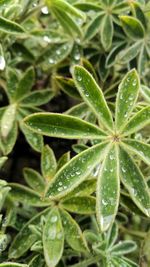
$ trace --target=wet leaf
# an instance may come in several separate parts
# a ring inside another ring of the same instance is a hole
[[[123,127],[126,123],[135,105],[138,95],[140,87],[140,84],[138,75],[136,71],[134,69],[127,73],[127,74],[124,78],[119,86],[119,90],[117,95],[116,106],[116,115],[115,113],[116,121],[116,127],[118,130]]]
[[[114,255],[118,255],[117,256],[126,254],[130,253],[135,250],[136,250],[137,246],[135,242],[133,241],[124,241],[120,243],[112,247],[114,248],[111,249],[111,253]]]
[[[119,157],[120,159],[120,174],[122,182],[127,190],[129,191],[130,196],[134,202],[138,207],[145,215],[150,216],[150,196],[148,187],[144,178],[142,174],[137,166],[126,151],[121,148],[120,149]]]
[[[87,252],[87,247],[86,240],[85,240],[82,232],[79,226],[75,220],[69,215],[69,213],[62,209],[61,208],[60,213],[62,220],[62,222],[64,230],[65,238],[70,247],[75,250],[81,252]]]
[[[52,182],[49,187],[46,194],[49,198],[59,198],[66,195],[66,194],[70,192],[75,188],[82,182],[85,180],[85,179],[91,172],[95,167],[101,160],[103,156],[103,154],[107,146],[105,142],[100,144],[96,145],[82,152],[78,155],[74,157],[58,171]]]
[[[55,174],[56,173],[57,165],[56,159],[53,151],[47,144],[46,146],[44,146],[42,151],[41,158],[41,169],[43,177],[48,181],[51,181]]]
[[[71,116],[53,113],[38,113],[29,116],[25,118],[24,122],[29,128],[30,129],[38,133],[49,136],[65,138],[70,139],[74,138],[75,139],[84,139],[82,138],[91,139],[101,139],[105,138],[105,133],[95,126],[78,118]]]
[[[94,197],[88,196],[80,196],[76,197],[72,197],[68,199],[64,200],[61,201],[61,206],[65,209],[71,212],[79,214],[94,214],[95,212],[96,201]]]
[[[117,148],[114,144],[109,148],[109,152],[105,155],[105,158],[101,168],[97,183],[97,208],[96,208],[98,224],[99,224],[101,231],[106,231],[113,222],[115,218],[117,212],[119,201],[120,187],[119,174],[119,170],[118,153]]]
[[[101,30],[101,41],[103,46],[105,50],[106,51],[107,51],[111,48],[113,35],[113,30],[114,32],[112,18],[110,15],[105,15],[105,17],[103,18]]]
[[[64,245],[64,232],[62,224],[61,219],[59,212],[57,208],[53,208],[50,212],[47,218],[43,231],[43,243],[44,255],[46,263],[48,267],[55,267],[58,263],[62,256]]]
[[[24,168],[23,172],[25,180],[30,187],[34,190],[35,190],[35,192],[43,193],[45,188],[45,184],[42,176],[36,171],[30,168],[26,168],[28,167]]]
[[[18,24],[7,19],[3,17],[0,17],[0,31],[5,32],[11,34],[20,34],[24,33],[24,29]]]
[[[101,89],[100,88],[95,81],[91,75],[87,70],[80,66],[75,66],[73,70],[73,76],[76,86],[84,100],[89,106],[95,114],[100,121],[101,122],[103,123],[105,127],[112,131],[113,126],[113,122],[112,118],[111,113],[108,107]]]
[[[137,19],[133,17],[129,16],[120,16],[120,17],[122,24],[123,28],[125,32],[131,39],[136,40],[140,39],[144,37],[144,29],[140,21]]]

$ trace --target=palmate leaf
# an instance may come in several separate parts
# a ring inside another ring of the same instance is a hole
[[[150,195],[148,187],[144,178],[142,174],[137,166],[126,151],[122,148],[120,148],[119,156],[120,164],[120,172],[121,180],[124,185],[129,192],[130,195],[132,199],[139,208],[146,216],[150,216]]]
[[[84,139],[82,138],[91,139],[104,139],[106,135],[104,132],[94,125],[84,121],[78,118],[71,116],[53,113],[38,113],[29,116],[25,118],[24,122],[29,128],[30,129],[36,132],[44,135],[58,137],[70,139],[74,138],[77,139]]]
[[[107,143],[103,143],[96,145],[84,151],[78,155],[73,158],[59,170],[49,186],[48,190],[47,191],[46,196],[50,198],[60,198],[64,196],[70,192],[75,188],[82,182],[83,182],[85,178],[89,175],[94,168],[101,160],[104,152],[107,147]]]
[[[132,152],[132,151],[140,157],[146,164],[150,165],[150,145],[147,144],[136,140],[130,139],[126,139],[128,138],[122,140],[122,145],[124,145],[126,149],[127,149]]]
[[[42,216],[47,216],[49,213],[51,209],[52,208],[48,208],[43,211],[39,213],[27,222],[15,237],[13,240],[9,249],[9,258],[13,258],[15,259],[21,257],[32,245],[36,240],[38,238],[33,234],[32,233],[29,227],[29,225],[36,225],[40,223],[41,217]]]
[[[127,74],[122,81],[119,86],[119,90],[117,95],[116,104],[116,114],[115,112],[116,129],[119,130],[124,126],[128,119],[135,105],[138,95],[140,87],[139,77],[138,76],[136,70],[135,71],[134,69],[127,73]]]
[[[46,263],[48,267],[55,267],[61,258],[62,256],[64,245],[64,232],[62,224],[61,219],[59,212],[57,208],[53,208],[50,212],[47,218],[43,231],[43,243],[44,255]]]
[[[109,152],[107,153],[101,168],[97,183],[96,208],[98,224],[99,224],[101,231],[103,231],[107,230],[114,220],[117,212],[119,201],[120,188],[119,173],[119,168],[118,151],[117,147],[115,145],[111,145],[110,149],[109,147]]]
[[[65,238],[70,247],[75,250],[81,252],[87,252],[88,249],[86,241],[80,228],[76,221],[69,215],[69,213],[62,209],[60,209],[60,214],[62,219],[63,229],[64,227]]]
[[[114,130],[113,129],[113,121],[111,113],[108,107],[101,89],[100,88],[95,81],[92,76],[87,70],[80,66],[75,66],[73,69],[73,77],[78,90],[84,100],[89,106],[103,125],[110,131]]]
[[[140,130],[146,126],[150,124],[150,106],[146,106],[146,107],[142,109],[138,112],[132,117],[131,118],[126,125],[123,130],[123,135],[126,136],[131,134]]]

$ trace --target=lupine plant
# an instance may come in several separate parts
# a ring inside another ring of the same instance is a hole
[[[0,0],[0,189],[0,267],[146,267],[150,267],[150,136],[150,59],[150,4],[148,0],[6,0]]]

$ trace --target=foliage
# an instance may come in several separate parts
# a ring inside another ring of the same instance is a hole
[[[149,1],[143,0],[101,0],[83,0],[0,0],[0,103],[0,166],[1,170],[0,183],[0,267],[63,267],[67,266],[78,267],[96,266],[109,267],[124,267],[149,266],[150,220],[150,140],[149,136],[150,124],[150,81],[149,77],[150,37],[150,6]]]

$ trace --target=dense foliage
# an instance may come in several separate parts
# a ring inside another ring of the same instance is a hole
[[[145,0],[0,0],[0,167],[0,267],[86,267],[90,266],[113,267],[150,267],[150,136],[150,38],[150,2]]]

